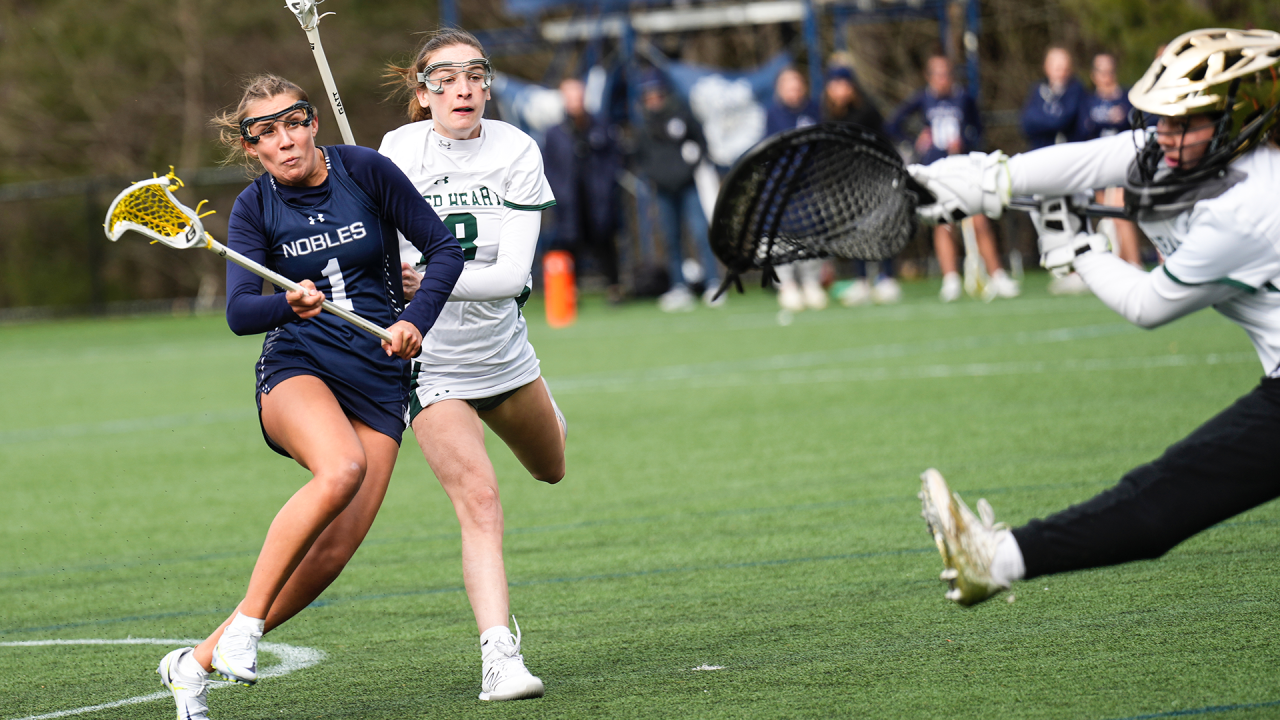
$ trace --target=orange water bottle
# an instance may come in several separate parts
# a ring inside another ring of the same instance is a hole
[[[553,328],[567,327],[576,321],[577,305],[574,261],[570,252],[562,250],[553,250],[546,253],[543,260],[543,275],[545,291],[545,304],[548,325]]]

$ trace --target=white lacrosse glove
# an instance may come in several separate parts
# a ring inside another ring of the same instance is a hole
[[[1030,215],[1038,234],[1041,266],[1050,271],[1053,276],[1059,278],[1071,273],[1076,257],[1090,251],[1112,252],[1110,239],[1103,234],[1082,232],[1083,226],[1081,218],[1070,210],[1067,199],[1062,197],[1041,199],[1039,211],[1032,211]]]
[[[913,178],[936,196],[936,203],[916,208],[918,216],[929,224],[951,223],[972,215],[983,214],[998,220],[1011,197],[1011,179],[1008,167],[1008,156],[999,151],[988,154],[975,152],[964,155],[953,155],[926,166],[915,164],[908,166],[908,171]]]

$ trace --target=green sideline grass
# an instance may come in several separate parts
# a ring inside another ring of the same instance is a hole
[[[410,435],[384,508],[364,547],[320,602],[267,640],[324,651],[322,663],[245,688],[212,691],[214,718],[625,718],[684,717],[1121,718],[1201,715],[1245,718],[1280,717],[1280,644],[1276,643],[1278,514],[1270,503],[1201,534],[1160,560],[1043,579],[1015,586],[1016,599],[963,610],[943,600],[939,560],[919,518],[918,474],[934,465],[970,500],[988,496],[1000,518],[1017,524],[1092,496],[1250,389],[1262,373],[1245,335],[1209,311],[1151,333],[1132,328],[1093,298],[1051,298],[1036,274],[1019,300],[938,304],[935,283],[908,284],[903,305],[805,312],[781,327],[772,297],[757,290],[716,309],[666,316],[644,301],[612,309],[589,297],[575,326],[553,332],[530,304],[531,336],[570,427],[567,479],[554,488],[530,480],[501,443],[490,444],[502,484],[513,609],[522,624],[526,662],[548,687],[541,701],[480,704],[478,638],[461,583],[456,519]],[[0,326],[0,644],[0,720],[61,712],[155,693],[160,645],[16,646],[46,639],[201,638],[235,606],[270,518],[307,475],[263,445],[253,410],[253,365],[262,339],[233,337],[220,317],[148,318]],[[162,699],[79,715],[86,718],[172,718],[172,702]]]

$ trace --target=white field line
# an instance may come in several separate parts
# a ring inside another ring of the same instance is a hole
[[[724,372],[717,374],[690,374],[685,376],[593,378],[589,385],[553,380],[549,383],[557,395],[579,392],[624,392],[636,390],[670,389],[673,385],[683,389],[695,389],[757,386],[764,383],[781,384],[802,384],[893,381],[936,378],[982,377],[1081,372],[1089,372],[1257,363],[1256,354],[1244,352],[1200,355],[1167,355],[1051,361],[939,364],[916,366],[886,366],[769,371],[762,369],[753,372]]]
[[[95,435],[116,435],[240,421],[253,417],[253,408],[240,408],[232,410],[182,415],[160,416],[115,420],[92,423],[84,423],[6,431],[0,431],[0,445],[56,440]]]
[[[1126,323],[1105,324],[985,336],[973,336],[935,340],[916,343],[897,343],[815,352],[774,355],[740,360],[681,365],[629,371],[591,374],[547,379],[554,392],[616,387],[622,385],[683,381],[703,377],[719,377],[732,372],[765,372],[863,361],[899,358],[923,354],[992,348],[996,347],[1036,345],[1105,337],[1136,332],[1136,327]]]
[[[281,662],[264,670],[258,678],[278,677],[316,665],[325,658],[325,653],[317,649],[270,642],[263,642],[258,645],[261,651],[277,656]],[[35,647],[81,645],[155,645],[173,647],[191,646],[201,642],[194,639],[129,638],[125,639],[60,639],[25,641],[0,642],[0,647]],[[107,703],[44,714],[22,717],[14,720],[48,720],[171,698],[171,694],[166,690],[160,692],[128,698]],[[230,682],[212,682],[209,689],[215,689],[230,686]]]

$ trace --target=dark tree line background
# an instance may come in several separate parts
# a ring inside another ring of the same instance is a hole
[[[186,178],[214,177],[194,169],[215,167],[221,154],[207,119],[236,101],[242,78],[266,70],[294,79],[321,102],[324,92],[303,32],[280,0],[0,0],[0,308],[39,306],[88,307],[110,301],[201,296],[206,302],[222,292],[223,263],[208,253],[153,247],[134,237],[109,245],[100,231],[105,205],[129,182],[176,165]],[[982,78],[978,99],[991,122],[987,143],[1013,153],[1022,147],[1015,120],[1029,86],[1038,78],[1045,48],[1058,43],[1073,51],[1083,81],[1091,55],[1105,50],[1118,55],[1122,83],[1131,84],[1145,70],[1158,46],[1185,30],[1207,26],[1280,28],[1280,2],[1260,0],[982,0],[979,41]],[[321,34],[358,143],[376,147],[384,133],[403,122],[403,106],[388,99],[380,72],[387,62],[408,63],[420,33],[437,26],[437,3],[393,0],[328,0],[319,9],[337,13],[321,21]],[[847,39],[852,64],[885,112],[921,85],[925,57],[943,47],[934,20],[910,20],[896,23],[852,25]],[[789,47],[806,63],[796,27],[758,25],[644,39],[669,56],[714,66],[750,67]],[[181,196],[191,204],[205,197],[219,213],[205,220],[214,237],[224,238],[226,215],[244,182],[191,183]],[[549,44],[523,54],[494,57],[499,71],[543,83],[556,55]],[[517,23],[502,14],[501,0],[475,0],[461,4],[461,24],[468,29],[493,29]],[[321,143],[341,142],[327,105],[317,101],[322,113]],[[822,23],[823,44],[828,52],[836,45],[832,23]],[[947,46],[959,49],[960,5],[951,24],[957,34]]]

